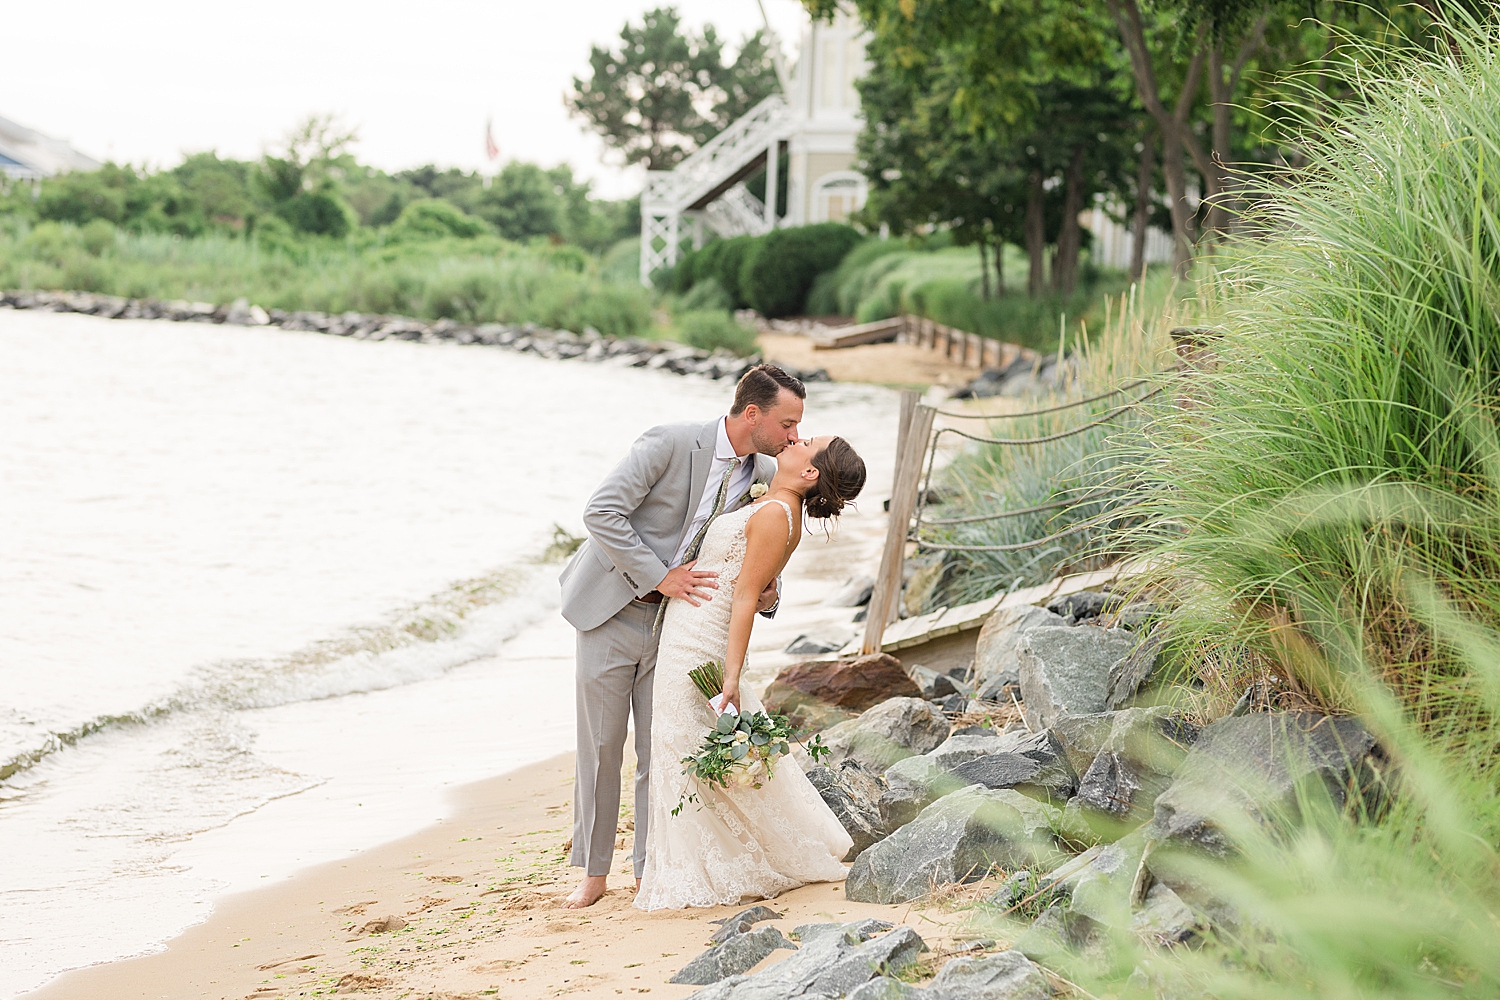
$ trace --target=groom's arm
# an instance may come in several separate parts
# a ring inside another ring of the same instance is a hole
[[[671,461],[674,445],[665,427],[653,427],[637,439],[626,458],[607,476],[586,504],[583,521],[590,536],[631,587],[637,597],[642,597],[656,589],[668,572],[663,561],[640,537],[629,519],[666,471]]]

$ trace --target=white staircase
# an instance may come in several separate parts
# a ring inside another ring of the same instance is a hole
[[[694,246],[701,246],[704,221],[721,236],[756,235],[770,231],[776,224],[774,209],[757,199],[745,188],[743,181],[764,167],[767,172],[767,191],[777,191],[779,150],[791,131],[792,116],[784,97],[772,94],[670,171],[649,171],[641,202],[642,234],[639,275],[643,285],[650,286],[650,276],[657,268],[675,266],[683,241],[691,236]],[[683,233],[684,216],[693,222],[691,233]]]

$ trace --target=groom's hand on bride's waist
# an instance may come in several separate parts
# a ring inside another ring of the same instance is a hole
[[[696,560],[670,570],[656,589],[666,597],[684,600],[696,607],[712,598],[712,591],[718,589],[717,573],[713,572],[694,570]]]
[[[779,595],[777,585],[777,580],[773,578],[759,596],[757,603],[757,612],[764,612],[775,607],[779,601]]]

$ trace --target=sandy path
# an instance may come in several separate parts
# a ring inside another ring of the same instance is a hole
[[[930,385],[959,386],[972,381],[980,370],[952,364],[937,352],[913,345],[892,343],[866,345],[836,350],[815,351],[809,338],[799,335],[766,332],[760,335],[759,343],[765,358],[805,368],[825,368],[837,382],[862,382],[905,387],[925,387]]]

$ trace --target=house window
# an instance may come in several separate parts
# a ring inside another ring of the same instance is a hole
[[[814,187],[814,222],[844,222],[865,203],[867,192],[867,183],[863,175],[852,171],[842,171],[819,178]]]

